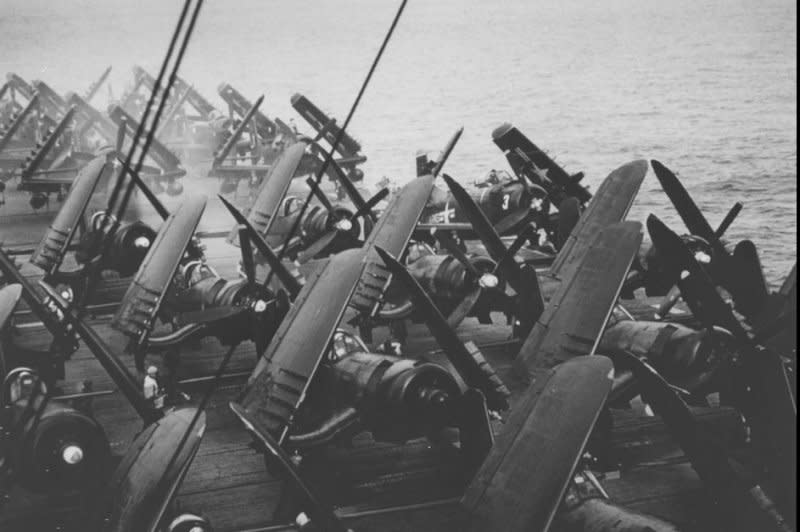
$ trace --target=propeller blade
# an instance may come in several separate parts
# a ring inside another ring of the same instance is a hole
[[[691,234],[702,237],[711,244],[715,252],[719,252],[720,256],[726,256],[727,252],[709,223],[676,175],[657,160],[651,160],[651,165],[663,189],[672,202],[685,225]]]
[[[479,299],[483,291],[480,286],[476,286],[471,292],[466,295],[452,312],[448,315],[447,320],[448,326],[454,329],[465,319]]]
[[[272,337],[272,332],[276,326],[269,322],[275,314],[272,310],[276,304],[276,299],[269,300],[266,306],[261,312],[257,313],[257,317],[253,320],[253,329],[251,333],[251,337],[255,344],[257,356],[260,358],[266,350]]]
[[[462,134],[464,129],[463,126],[457,130],[448,142],[431,172],[434,177],[438,176],[449,157]]]
[[[752,323],[766,303],[769,296],[769,290],[755,244],[749,240],[743,240],[738,243],[734,250],[731,263],[733,270],[731,274],[731,282],[736,286],[747,287],[744,289],[736,290],[735,297],[736,310],[742,314]]]
[[[255,121],[252,121],[253,116],[255,115],[264,99],[264,95],[261,95],[251,107],[247,111],[244,115],[239,125],[225,142],[221,148],[214,155],[213,166],[220,166],[241,137],[244,131],[250,124],[255,125]]]
[[[680,290],[676,285],[671,288],[669,292],[664,298],[657,311],[657,315],[662,317],[667,316],[668,312],[676,303],[680,296]],[[738,201],[731,209],[721,223],[715,232],[716,238],[721,238],[738,215],[744,206]],[[766,291],[766,284],[764,284],[765,289]],[[743,295],[746,292],[742,291]]]
[[[769,349],[759,349],[752,341],[730,308],[719,295],[710,278],[695,260],[690,251],[679,237],[654,216],[648,217],[648,228],[654,244],[675,276],[679,277],[678,284],[684,299],[694,314],[710,329],[717,325],[729,330],[742,345],[742,364],[740,368],[740,390],[734,390],[733,402],[751,419],[753,439],[760,446],[773,474],[783,476],[795,471],[795,467],[787,468],[787,463],[795,456],[796,426],[796,405],[791,385],[781,358]],[[785,486],[794,485],[793,479],[781,478],[781,484]]]
[[[672,308],[681,297],[681,289],[676,285],[674,285],[662,300],[656,312],[656,316],[660,318],[666,317]]]
[[[218,195],[219,198],[229,211],[240,226],[244,226],[250,239],[275,273],[289,293],[290,297],[294,300],[301,289],[301,285],[297,280],[286,268],[271,249],[264,239],[256,230],[247,218],[227,200],[223,196]]]
[[[206,429],[206,415],[202,412],[185,445],[179,446],[197,410],[193,408],[183,408],[172,411],[156,422],[150,425],[137,436],[113,473],[107,493],[107,504],[101,505],[105,514],[100,517],[106,522],[99,529],[111,531],[141,531],[154,532],[159,529],[159,525],[178,490],[198,450]],[[177,451],[177,459],[172,460]]]
[[[530,215],[530,207],[516,210],[503,218],[493,227],[498,234],[504,234],[525,220]]]
[[[494,272],[502,272],[507,270],[516,264],[514,258],[525,242],[531,238],[535,232],[532,226],[528,225],[524,230],[520,232],[506,252],[496,264]],[[508,262],[512,262],[515,264],[509,265],[505,264]]]
[[[511,287],[520,295],[527,294],[531,288],[521,281],[521,270],[515,261],[503,260],[508,251],[505,245],[486,216],[466,191],[453,179],[444,173],[443,177],[455,198],[464,210],[465,214],[490,256],[498,265],[502,264],[505,278]]]
[[[495,411],[508,409],[510,393],[506,387],[477,349],[470,352],[454,332],[428,295],[404,266],[380,247],[376,246],[376,250],[390,272],[407,288],[416,308],[423,317],[431,332],[458,373],[468,385],[482,391],[486,397],[488,406]]]
[[[471,262],[449,233],[445,232],[437,232],[436,237],[446,250],[463,265],[466,270],[476,279],[480,278],[480,273]]]
[[[661,220],[651,214],[647,220],[648,232],[657,251],[679,286],[681,295],[693,314],[697,318],[711,331],[716,324],[728,330],[742,343],[750,342],[747,334],[728,306],[718,294],[712,281],[696,260],[681,238],[667,227]]]
[[[447,174],[443,174],[443,178],[451,191],[454,197],[465,211],[465,215],[473,226],[478,236],[485,246],[489,254],[495,261],[499,261],[507,250],[503,242],[486,216],[463,187]]]
[[[235,402],[229,403],[230,408],[246,428],[264,447],[272,461],[277,463],[285,472],[288,476],[290,481],[300,490],[309,505],[307,511],[313,525],[320,530],[335,532],[349,532],[335,513],[330,505],[322,501],[310,485],[305,482],[287,454],[282,448],[272,437],[267,429],[261,425],[259,419],[249,414],[247,410]]]
[[[363,197],[350,179],[338,163],[331,157],[329,164],[338,182],[344,189],[348,197],[359,212],[367,204]],[[314,145],[325,157],[325,153],[318,145]]]
[[[63,317],[81,337],[88,348],[97,359],[120,390],[146,424],[159,419],[162,415],[161,411],[155,409],[151,403],[144,399],[140,391],[140,386],[128,369],[111,350],[92,327],[86,325],[84,321],[77,317],[56,292],[54,288],[43,281],[39,281],[39,285],[49,297],[45,304],[52,303],[58,307]]]
[[[651,405],[678,441],[696,471],[705,484],[709,486],[711,495],[718,499],[719,515],[727,521],[728,526],[741,525],[743,519],[752,519],[754,512],[762,523],[755,529],[764,530],[785,530],[784,526],[778,526],[774,508],[770,511],[765,511],[763,500],[756,493],[760,488],[742,478],[731,465],[731,458],[723,447],[719,444],[697,424],[687,405],[667,382],[648,364],[631,353],[621,352],[619,354],[633,371],[634,375],[646,392],[643,399]]]
[[[129,175],[136,185],[144,195],[154,208],[162,219],[166,220],[170,213],[169,212],[164,205],[147,185],[142,178],[140,174],[135,172],[131,167],[126,165],[122,159],[118,158],[117,161],[122,165],[122,170],[119,179],[122,179],[124,174]],[[120,220],[125,212],[121,212],[117,216]]]
[[[372,209],[381,201],[386,198],[389,194],[389,190],[384,187],[373,196],[360,208],[356,212],[351,218],[352,219],[356,218],[360,216],[368,215],[374,219],[375,217],[372,213]]]
[[[559,208],[558,228],[557,229],[557,240],[556,244],[559,249],[562,247],[577,224],[581,214],[580,203],[576,197],[568,197],[560,203]]]
[[[308,178],[306,182],[310,188],[312,193],[316,196],[325,209],[330,213],[334,213],[334,208],[330,201],[324,192],[319,188],[314,179]]]
[[[308,246],[305,250],[298,255],[298,261],[302,263],[306,262],[324,251],[333,241],[338,236],[338,232],[334,229],[327,232]]]
[[[314,143],[318,143],[318,141],[322,139],[329,131],[333,130],[336,126],[336,118],[332,118],[324,123],[320,129],[319,129],[317,134],[312,141]]]
[[[255,267],[251,242],[247,228],[240,225],[239,232],[239,239],[242,264],[245,275],[250,285],[256,285],[255,272]]]
[[[741,211],[744,205],[740,202],[737,202],[729,211],[726,216],[720,224],[715,232],[717,238],[721,238]]]
[[[116,156],[122,156],[123,150],[123,146],[126,135],[126,127],[125,118],[123,117],[119,126],[117,130],[116,145],[115,143]]]

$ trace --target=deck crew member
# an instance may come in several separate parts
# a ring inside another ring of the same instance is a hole
[[[158,370],[154,365],[147,368],[147,373],[144,378],[143,385],[143,394],[146,400],[150,401],[154,407],[159,409],[163,407],[164,402],[164,398],[160,391],[159,384],[157,378],[158,374]]]

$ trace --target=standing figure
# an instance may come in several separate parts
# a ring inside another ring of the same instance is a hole
[[[164,397],[161,392],[158,380],[158,369],[154,366],[149,366],[147,369],[147,373],[143,381],[143,394],[146,400],[150,401],[156,409],[161,409],[164,405]]]

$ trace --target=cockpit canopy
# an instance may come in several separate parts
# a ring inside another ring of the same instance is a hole
[[[334,335],[332,343],[327,355],[327,360],[332,363],[337,362],[348,355],[359,352],[362,353],[368,352],[367,347],[360,338],[342,329],[337,329]]]

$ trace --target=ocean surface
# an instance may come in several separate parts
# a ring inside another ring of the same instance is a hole
[[[503,122],[512,122],[570,172],[584,171],[593,190],[610,171],[635,158],[657,159],[676,171],[714,226],[737,200],[746,206],[726,236],[733,240],[750,238],[757,244],[769,281],[779,283],[797,259],[797,6],[795,0],[610,0],[603,2],[563,0],[411,0],[349,128],[369,159],[364,168],[369,183],[386,176],[398,184],[414,177],[414,156],[419,149],[438,151],[458,126],[466,129],[445,170],[467,184],[484,176],[491,168],[508,169],[505,159],[490,139],[492,129]],[[290,95],[300,91],[342,123],[400,2],[373,0],[291,2],[258,0],[207,1],[179,74],[223,110],[215,88],[226,81],[253,99],[265,93],[263,112],[305,125],[289,104]],[[159,0],[0,0],[0,74],[15,72],[27,79],[42,79],[60,91],[84,91],[108,65],[112,65],[111,94],[103,93],[92,103],[103,107],[109,97],[118,97],[132,79],[131,66],[139,64],[156,74],[183,2]],[[680,221],[651,171],[628,219],[643,220],[652,211],[681,231]]]

